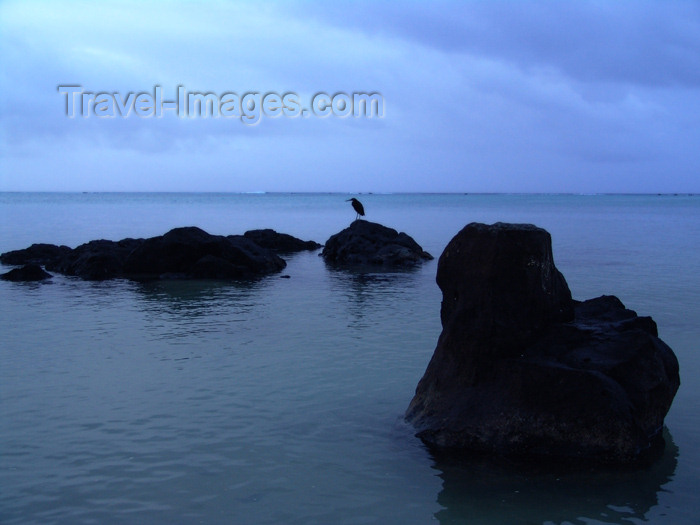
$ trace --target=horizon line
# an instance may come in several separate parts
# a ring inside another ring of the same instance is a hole
[[[87,195],[106,194],[189,194],[212,195],[354,195],[377,195],[381,196],[396,195],[454,195],[495,196],[500,195],[523,196],[546,195],[577,196],[698,196],[700,192],[673,191],[663,192],[548,192],[544,191],[522,192],[507,192],[431,191],[409,191],[389,192],[361,191],[357,192],[343,191],[207,191],[151,190],[98,190],[92,191],[70,190],[0,190],[0,194],[83,194]]]

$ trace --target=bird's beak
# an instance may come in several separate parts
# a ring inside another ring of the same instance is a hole
[[[348,202],[352,200],[353,199],[347,199],[346,202]]]

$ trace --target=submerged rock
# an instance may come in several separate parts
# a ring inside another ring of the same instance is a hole
[[[19,268],[15,268],[1,275],[0,274],[0,279],[8,281],[18,282],[41,281],[52,277],[52,275],[44,271],[39,265],[33,264],[27,264]]]
[[[446,247],[438,263],[437,282],[443,293],[441,311],[442,331],[434,353],[406,413],[406,419],[416,427],[418,436],[430,447],[441,452],[471,451],[528,456],[591,458],[607,461],[633,461],[660,438],[663,422],[680,383],[677,359],[671,349],[659,339],[654,321],[625,308],[616,297],[606,296],[582,302],[572,300],[566,281],[553,264],[550,234],[531,225],[493,224],[469,224]]]
[[[244,232],[244,236],[264,248],[280,253],[291,253],[321,248],[320,244],[314,241],[304,241],[288,234],[279,233],[271,229],[258,229]]]
[[[431,255],[423,250],[417,242],[406,234],[376,223],[363,220],[356,220],[347,228],[329,238],[321,254],[326,261],[330,263],[345,265],[379,265],[388,267],[405,266],[412,266],[424,261],[434,259]]]

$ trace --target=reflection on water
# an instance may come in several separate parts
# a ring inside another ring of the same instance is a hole
[[[335,296],[343,299],[346,303],[350,321],[348,327],[361,328],[371,326],[375,320],[365,317],[374,315],[385,307],[391,308],[396,306],[396,301],[400,301],[413,292],[419,284],[417,279],[420,271],[417,267],[397,270],[385,270],[369,267],[342,268],[330,265],[326,265],[331,284],[331,290]]]
[[[138,290],[143,296],[145,300],[155,306],[164,305],[174,311],[200,311],[207,313],[206,309],[215,305],[220,301],[224,302],[230,299],[234,301],[250,298],[255,292],[265,286],[266,280],[240,281],[218,280],[160,280],[138,284]]]
[[[533,524],[568,523],[584,525],[592,520],[608,523],[629,523],[631,519],[643,520],[651,508],[658,504],[658,494],[673,477],[676,469],[679,450],[666,428],[664,434],[665,446],[660,456],[649,464],[627,467],[561,466],[537,464],[522,465],[479,458],[462,459],[458,465],[437,461],[433,464],[443,481],[443,487],[436,500],[444,508],[435,514],[441,525],[506,523],[511,524]]]
[[[253,310],[259,306],[257,293],[266,286],[264,280],[258,281],[172,280],[170,281],[157,281],[139,284],[137,289],[140,300],[139,304],[144,316],[145,328],[152,334],[154,339],[166,340],[174,344],[186,342],[208,333],[229,332],[238,324],[250,320]]]

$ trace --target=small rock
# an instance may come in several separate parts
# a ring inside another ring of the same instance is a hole
[[[279,233],[271,229],[258,229],[244,232],[244,236],[262,247],[278,253],[291,253],[321,248],[320,244],[314,241],[304,241],[288,234]]]
[[[27,264],[19,268],[13,269],[4,274],[0,275],[0,279],[8,281],[19,282],[41,281],[52,277],[52,275],[46,272],[39,266],[35,264]]]
[[[347,228],[332,236],[327,240],[321,255],[328,263],[344,265],[367,265],[393,267],[412,266],[433,258],[430,254],[424,251],[416,241],[406,234],[376,223],[363,220],[356,220]]]

